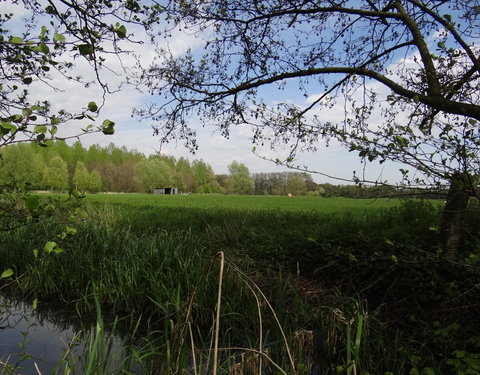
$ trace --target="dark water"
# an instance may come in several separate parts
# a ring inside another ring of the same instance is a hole
[[[55,364],[62,359],[68,349],[68,347],[77,333],[73,326],[61,326],[48,319],[48,316],[42,315],[32,310],[30,305],[24,302],[14,302],[0,298],[0,360],[4,363],[17,367],[16,372],[23,374],[31,374],[38,373],[37,368],[42,373],[49,373]]]
[[[62,359],[68,360],[71,366],[74,357],[75,367],[81,373],[82,360],[86,347],[82,334],[84,331],[76,318],[72,315],[70,320],[66,311],[55,311],[50,308],[33,310],[31,303],[18,301],[11,301],[0,296],[0,373],[9,366],[15,367],[15,374],[51,374]],[[122,340],[118,337],[113,337],[111,342],[113,347],[112,353],[118,354],[122,347]],[[60,368],[59,373],[65,372]]]

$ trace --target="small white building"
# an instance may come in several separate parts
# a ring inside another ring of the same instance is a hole
[[[153,194],[171,195],[175,195],[178,194],[178,188],[170,187],[165,187],[163,188],[154,188],[153,190]]]

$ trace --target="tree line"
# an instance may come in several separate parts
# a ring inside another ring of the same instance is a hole
[[[394,187],[382,186],[335,185],[327,183],[317,184],[309,173],[294,171],[251,173],[246,165],[233,160],[228,167],[229,174],[215,174],[211,166],[202,160],[189,160],[185,158],[162,155],[147,156],[135,150],[129,150],[125,147],[118,147],[112,143],[105,147],[95,145],[85,148],[79,140],[70,145],[63,141],[50,142],[49,147],[42,147],[35,143],[19,143],[2,149],[0,163],[0,185],[22,187],[32,190],[64,191],[74,189],[83,192],[152,192],[155,187],[177,187],[180,192],[205,194],[209,193],[255,195],[302,195],[332,197],[341,196],[355,198],[385,197],[399,195]],[[415,193],[409,189],[409,194]]]
[[[43,190],[64,191],[70,189],[92,192],[108,191],[113,192],[151,192],[154,187],[175,186],[184,192],[201,193],[210,193],[219,192],[220,188],[211,167],[202,160],[195,160],[191,162],[184,158],[177,159],[170,156],[147,156],[135,150],[128,150],[124,147],[118,147],[112,143],[104,148],[96,144],[85,149],[79,140],[70,145],[63,141],[49,142],[48,147],[42,147],[35,143],[20,143],[3,148],[1,153],[0,168],[0,185],[25,187],[31,190]]]

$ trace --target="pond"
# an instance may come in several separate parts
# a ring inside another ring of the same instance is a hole
[[[82,328],[82,324],[74,312],[56,310],[51,307],[32,309],[32,304],[24,301],[13,301],[0,296],[0,374],[37,374],[64,373],[68,372],[68,368],[84,373],[84,368],[95,361],[96,365],[103,361],[102,367],[111,369],[122,360],[125,347],[123,340],[118,336],[109,334],[100,327],[96,326],[97,331]],[[143,373],[140,369],[130,368],[131,373],[138,374]],[[95,333],[102,338],[95,337]]]

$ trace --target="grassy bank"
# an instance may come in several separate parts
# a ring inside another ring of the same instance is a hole
[[[211,349],[217,320],[221,332],[219,345],[223,348],[247,347],[250,351],[237,349],[223,350],[216,361],[229,373],[234,368],[262,365],[276,371],[270,359],[287,372],[306,373],[313,367],[321,373],[364,371],[374,374],[405,374],[432,370],[438,373],[447,373],[473,362],[479,326],[478,305],[480,275],[475,260],[477,255],[475,210],[470,212],[469,231],[465,251],[456,263],[444,262],[436,244],[439,210],[435,203],[416,201],[327,199],[295,197],[154,196],[129,194],[87,196],[83,221],[76,225],[77,233],[62,244],[63,252],[35,262],[31,252],[43,241],[54,238],[60,230],[57,224],[45,223],[2,235],[2,254],[0,267],[16,266],[16,274],[28,273],[10,291],[35,297],[46,303],[51,300],[74,304],[81,313],[95,310],[96,297],[104,312],[141,317],[143,336],[152,338],[148,367],[152,372],[165,373],[192,366],[192,341],[198,352],[198,369],[212,371]],[[218,286],[222,284],[220,320],[217,315]],[[219,251],[226,257],[220,263]]]

